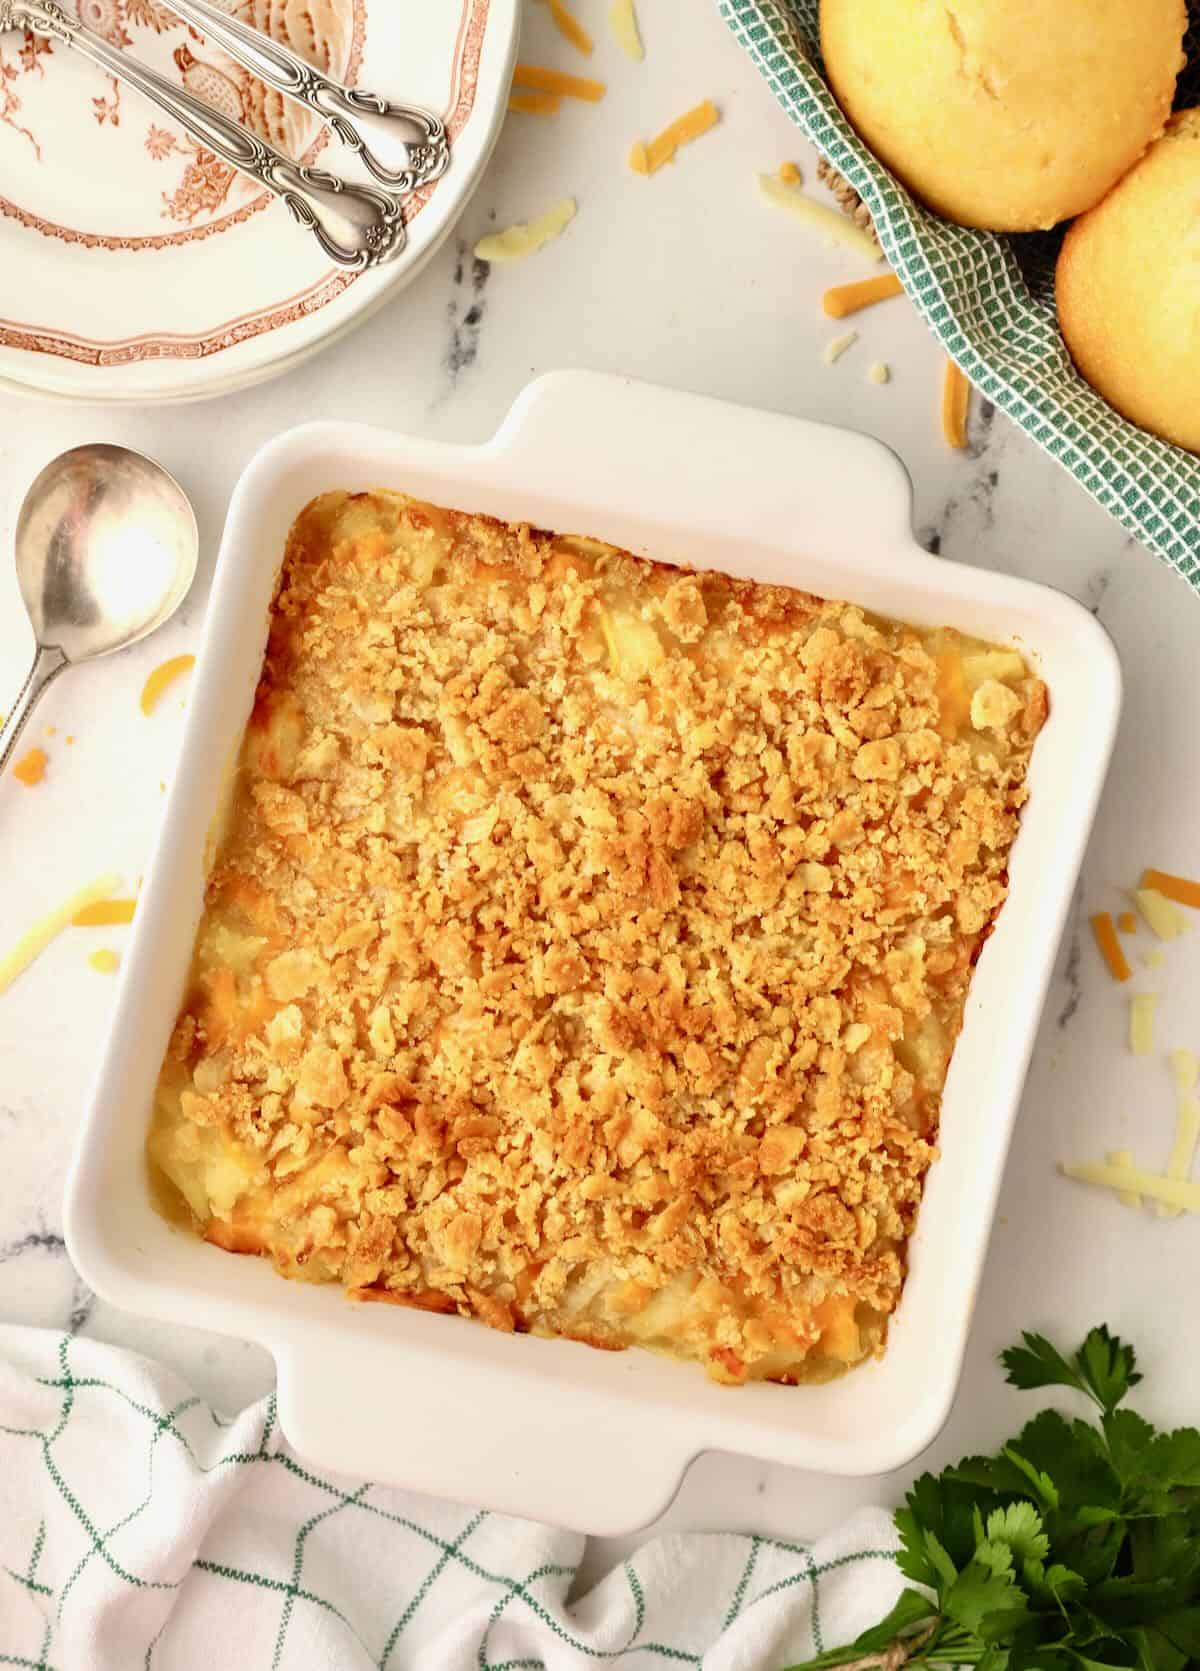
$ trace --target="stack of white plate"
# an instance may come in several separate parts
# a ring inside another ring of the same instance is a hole
[[[0,36],[0,387],[86,401],[182,400],[228,392],[302,361],[371,312],[416,274],[450,231],[482,174],[503,120],[518,36],[518,0],[229,0],[229,10],[288,43],[345,82],[446,113],[453,159],[446,175],[408,200],[408,245],[396,262],[361,275],[334,267],[282,206],[200,147],[132,89],[118,85],[65,47],[14,33]],[[306,110],[284,103],[155,0],[76,0],[83,21],[256,130],[294,157],[367,178]]]

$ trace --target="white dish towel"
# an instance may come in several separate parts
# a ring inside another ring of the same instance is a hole
[[[54,1671],[501,1671],[671,1671],[774,1671],[852,1637],[884,1615],[903,1586],[890,1555],[896,1541],[883,1511],[867,1511],[812,1547],[732,1534],[685,1534],[655,1538],[578,1600],[567,1601],[584,1541],[574,1534],[356,1481],[327,1477],[303,1466],[282,1442],[269,1399],[224,1422],[162,1366],[86,1340],[14,1326],[0,1328],[0,1664]]]

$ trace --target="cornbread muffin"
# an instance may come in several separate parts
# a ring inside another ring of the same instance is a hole
[[[907,186],[937,212],[964,225],[1000,231],[1047,229],[1096,205],[1162,131],[1171,109],[1177,75],[1184,66],[1185,0],[843,0],[821,0],[821,42],[828,76],[844,111],[866,142]]]
[[[1048,693],[1016,651],[884,620],[798,591],[658,565],[605,545],[442,509],[387,492],[317,499],[292,531],[225,839],[210,878],[191,979],[162,1072],[148,1147],[188,1221],[219,1248],[268,1257],[286,1277],[342,1283],[353,1298],[474,1317],[497,1329],[562,1336],[612,1350],[639,1344],[700,1362],[720,1382],[823,1380],[878,1350],[904,1283],[905,1253],[937,1142],[942,1089],[976,956],[1006,895],[1008,859]]]
[[[1200,111],[1191,109],[1173,117],[1163,137],[1099,206],[1075,223],[1066,237],[1057,268],[1057,299],[1061,329],[1080,373],[1124,416],[1160,437],[1200,453]]]

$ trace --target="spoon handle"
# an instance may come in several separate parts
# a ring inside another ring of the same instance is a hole
[[[47,687],[68,664],[67,658],[60,649],[39,646],[29,674],[4,724],[0,728],[0,777],[4,773],[22,732],[34,708]]]
[[[449,162],[449,142],[444,123],[434,113],[344,85],[322,72],[281,43],[209,0],[166,0],[173,11],[221,47],[274,90],[315,112],[341,141],[358,154],[369,171],[389,190],[404,193],[441,175]]]
[[[77,50],[109,74],[134,87],[184,127],[199,143],[283,201],[297,222],[311,231],[329,258],[343,267],[360,272],[391,260],[405,247],[406,231],[400,200],[370,186],[349,183],[323,170],[296,164],[246,127],[118,48],[84,25],[57,0],[0,0],[0,27],[24,28]]]

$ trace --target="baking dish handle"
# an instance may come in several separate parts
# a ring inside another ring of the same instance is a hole
[[[363,1344],[344,1336],[323,1351],[312,1339],[276,1349],[279,1419],[282,1432],[301,1460],[313,1466],[545,1522],[592,1535],[617,1537],[640,1529],[661,1515],[675,1495],[689,1463],[705,1446],[692,1423],[580,1378],[577,1364],[570,1376],[554,1377],[560,1392],[548,1414],[545,1371],[535,1386],[527,1372],[463,1357],[454,1374],[417,1351],[398,1349],[395,1341]],[[584,1350],[565,1342],[534,1342],[501,1337],[499,1347],[518,1344],[556,1355]]]
[[[681,516],[686,524],[741,545],[756,528],[803,526],[805,548],[845,550],[872,539],[916,550],[912,535],[912,488],[900,458],[873,437],[811,421],[595,372],[560,369],[537,378],[521,392],[491,441],[475,451],[474,473],[492,473],[502,485],[520,484],[544,499],[554,481],[569,482],[570,501],[561,513],[572,517],[589,498],[608,509],[609,537],[637,545],[646,523],[645,510],[622,516],[619,508],[647,500],[668,526]],[[602,438],[602,444],[581,444],[580,436]],[[715,566],[729,565],[728,550]]]

